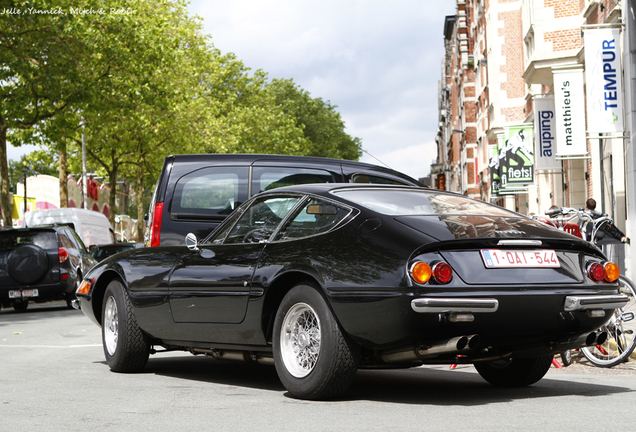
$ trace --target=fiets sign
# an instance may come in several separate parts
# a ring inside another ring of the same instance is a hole
[[[620,29],[585,29],[584,33],[585,43],[585,69],[587,104],[588,132],[599,133],[624,132],[623,115],[621,53],[620,46]]]

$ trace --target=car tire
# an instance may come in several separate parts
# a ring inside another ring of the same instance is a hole
[[[21,299],[19,300],[14,300],[12,304],[13,307],[15,311],[23,311],[27,310],[29,302],[27,299]]]
[[[21,245],[12,251],[7,258],[7,267],[9,274],[14,280],[23,285],[31,285],[36,283],[47,275],[49,268],[49,260],[46,251],[39,247],[34,245]]]
[[[552,363],[553,355],[534,358],[518,358],[489,362],[477,362],[474,365],[479,374],[489,383],[498,387],[521,387],[530,385],[539,381],[548,371]]]
[[[115,280],[110,282],[105,292],[102,311],[102,338],[105,357],[110,369],[115,372],[133,373],[142,371],[148,360],[150,349],[149,339],[138,326],[127,291],[119,281]]]
[[[274,324],[273,345],[275,365],[279,378],[287,390],[295,397],[314,400],[332,399],[344,393],[350,386],[355,376],[360,357],[359,348],[340,328],[326,302],[316,288],[302,283],[294,287],[286,294],[276,314]]]

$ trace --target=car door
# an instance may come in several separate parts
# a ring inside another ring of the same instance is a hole
[[[247,309],[254,270],[267,241],[288,213],[297,203],[300,197],[296,196],[278,196],[255,199],[244,211],[240,211],[227,221],[216,236],[208,242],[198,245],[198,250],[192,250],[179,258],[170,279],[170,304],[173,318],[176,323],[239,323],[243,321]]]

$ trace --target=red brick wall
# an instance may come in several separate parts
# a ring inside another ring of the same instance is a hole
[[[508,98],[515,98],[525,96],[525,83],[522,77],[524,71],[523,56],[523,46],[521,14],[521,10],[498,13],[499,20],[504,22],[504,27],[499,29],[499,35],[504,37],[504,42],[502,46],[502,55],[504,55],[506,60],[504,64],[500,66],[500,71],[506,74],[506,81],[501,83],[501,90],[506,91]]]
[[[565,17],[576,16],[580,13],[581,7],[581,0],[544,0],[544,7],[554,7],[554,14],[555,18],[560,18]]]
[[[545,32],[545,40],[548,42],[553,42],[553,49],[555,52],[562,51],[579,48],[582,46],[582,41],[580,33],[580,29],[567,29],[569,30],[564,30],[548,32]]]

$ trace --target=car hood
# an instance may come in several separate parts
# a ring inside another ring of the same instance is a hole
[[[439,241],[460,240],[485,238],[551,238],[574,239],[574,236],[535,220],[523,217],[512,217],[469,215],[419,215],[417,216],[397,216],[395,220],[411,228],[428,235]]]

